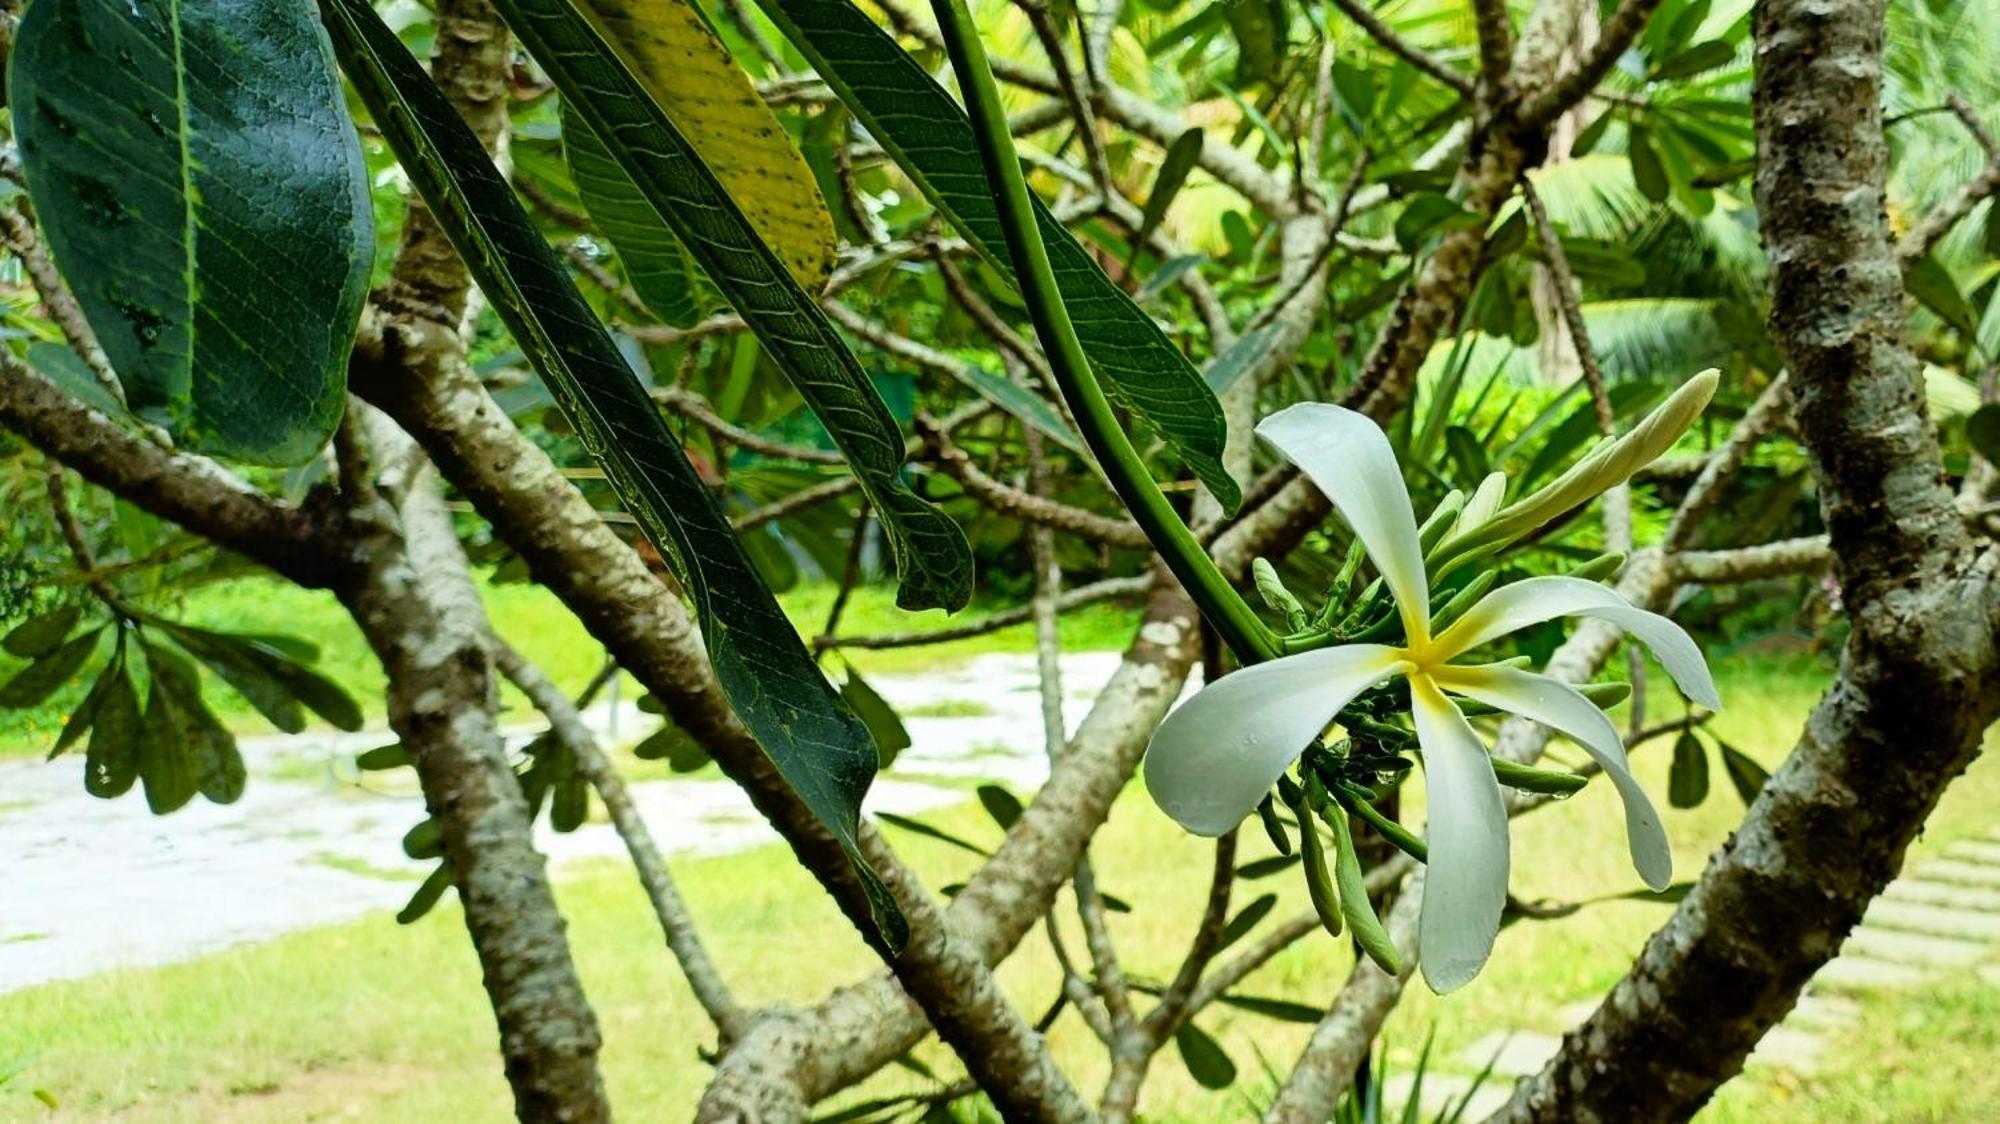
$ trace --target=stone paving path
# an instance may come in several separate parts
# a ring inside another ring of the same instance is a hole
[[[1952,843],[1935,856],[1921,857],[1873,903],[1836,958],[1818,973],[1788,1017],[1768,1033],[1748,1062],[1750,1068],[1771,1067],[1810,1077],[1826,1064],[1829,1052],[1861,1013],[1855,995],[1910,990],[1937,980],[1943,973],[1973,971],[1986,982],[2000,989],[2000,828],[1984,839]],[[1456,1059],[1436,1059],[1424,1080],[1421,1101],[1427,1116],[1457,1104],[1471,1090],[1471,1103],[1462,1120],[1479,1121],[1506,1103],[1516,1079],[1537,1073],[1561,1046],[1561,1035],[1533,1029],[1495,1030],[1470,1046]],[[1571,1027],[1592,1014],[1602,997],[1590,997],[1563,1007],[1560,1018]],[[1385,1090],[1389,1105],[1399,1109],[1410,1089],[1410,1076],[1392,1075]],[[1475,1089],[1473,1078],[1491,1062],[1493,1075]]]
[[[169,817],[152,816],[137,791],[111,801],[83,793],[80,757],[0,761],[0,992],[112,969],[170,962],[312,926],[339,922],[400,908],[430,867],[402,855],[400,836],[423,816],[423,802],[409,770],[355,776],[355,754],[394,739],[378,731],[244,737],[239,742],[251,776],[243,798],[228,806],[196,800]],[[969,794],[941,778],[995,780],[1028,792],[1047,775],[1033,657],[999,653],[920,675],[870,676],[870,684],[902,712],[914,743],[870,792],[868,810],[912,813],[963,801]],[[737,787],[721,779],[675,777],[632,784],[633,795],[662,851],[670,856],[738,851],[778,839]],[[543,818],[536,843],[558,868],[585,859],[624,856],[623,845],[607,823],[592,822],[570,835],[550,832]],[[1067,714],[1073,727],[1118,663],[1114,651],[1064,655]],[[651,731],[658,721],[635,710],[629,692],[621,706],[597,705],[585,717],[611,742],[626,744]],[[541,728],[517,712],[516,744]]]

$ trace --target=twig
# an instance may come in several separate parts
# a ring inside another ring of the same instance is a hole
[[[999,514],[1058,529],[1102,544],[1135,549],[1150,549],[1150,542],[1141,528],[1129,519],[1118,519],[1013,488],[987,474],[943,430],[938,421],[920,412],[912,423],[928,449],[933,464],[959,483],[968,495]]]
[[[1096,119],[1089,96],[1070,66],[1063,46],[1060,29],[1056,25],[1047,0],[1014,0],[1015,5],[1025,13],[1050,65],[1076,125],[1077,135],[1084,149],[1088,170],[1100,193],[1109,194],[1113,189],[1109,165],[1097,129]]]
[[[1358,0],[1334,0],[1335,5],[1390,53],[1404,60],[1421,72],[1429,75],[1461,96],[1469,98],[1476,92],[1473,80],[1449,66],[1427,51],[1410,44]]]
[[[764,456],[813,464],[840,465],[845,463],[844,457],[836,451],[788,445],[762,437],[723,418],[698,394],[681,388],[655,388],[653,395],[656,401],[695,422],[729,443]]]
[[[816,641],[814,646],[874,650],[922,646],[983,635],[1018,625],[1030,619],[1031,609],[1023,606],[999,612],[978,621],[930,631],[852,635]],[[1066,612],[1105,600],[1137,598],[1146,595],[1152,588],[1153,580],[1150,574],[1132,577],[1108,579],[1064,591],[1058,599],[1058,608]]]
[[[1927,255],[1938,240],[1967,215],[1982,201],[2000,191],[2000,143],[1986,128],[1968,101],[1959,94],[1952,94],[1947,104],[1987,154],[1988,162],[1978,174],[1955,190],[1930,211],[1898,241],[1896,250],[1903,268],[1907,270]]]
[[[1531,129],[1544,128],[1594,90],[1641,31],[1661,0],[1622,0],[1618,8],[1603,25],[1599,38],[1586,57],[1574,67],[1561,73],[1543,89],[1528,98],[1517,115],[1520,126]]]

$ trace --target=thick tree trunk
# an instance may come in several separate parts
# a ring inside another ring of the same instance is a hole
[[[508,759],[495,716],[496,687],[483,610],[432,472],[405,436],[375,414],[376,463],[389,465],[376,496],[364,498],[353,523],[370,531],[354,545],[361,575],[339,593],[387,672],[390,725],[413,755],[428,805],[436,817],[499,1029],[506,1073],[512,1088],[521,1121],[600,1122],[612,1117],[596,1066],[599,1030],[575,971],[542,856],[533,848],[531,815]]]
[[[1994,551],[1975,556],[1946,487],[1913,356],[1902,340],[1906,304],[1882,206],[1887,160],[1880,109],[1883,14],[1880,0],[1767,0],[1757,9],[1759,197],[1773,290],[1772,328],[1792,372],[1796,421],[1811,456],[1839,578],[1854,626],[1836,682],[1819,704],[1795,749],[1667,925],[1651,940],[1635,967],[1541,1074],[1523,1083],[1499,1118],[1511,1121],[1660,1121],[1687,1119],[1734,1073],[1899,868],[1905,850],[1946,786],[1977,753],[1982,732],[2000,710],[2000,604]]]

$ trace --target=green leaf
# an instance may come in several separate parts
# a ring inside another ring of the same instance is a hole
[[[1275,908],[1277,897],[1272,893],[1267,893],[1255,899],[1229,920],[1222,933],[1216,951],[1228,948],[1245,936]]]
[[[1990,462],[2000,465],[2000,404],[1988,404],[1980,407],[1967,417],[1965,425],[1968,440],[1973,448]]]
[[[185,649],[231,687],[269,721],[285,733],[298,733],[305,728],[304,710],[286,686],[266,671],[257,660],[245,652],[234,636],[168,625],[169,634]]]
[[[731,705],[782,776],[839,841],[862,883],[883,945],[894,952],[908,939],[907,925],[892,897],[861,856],[857,839],[859,805],[876,770],[877,753],[864,726],[837,697],[768,589],[761,583],[714,499],[624,360],[473,135],[366,0],[331,0],[326,9],[349,76],[501,318],[547,382],[564,415],[597,459],[649,538],[670,561],[695,610],[711,660]]]
[[[438,902],[444,893],[452,884],[451,870],[448,863],[441,862],[424,881],[406,904],[396,915],[397,923],[405,925],[411,924],[425,916]]]
[[[81,617],[82,605],[70,604],[29,619],[14,627],[0,640],[0,649],[13,656],[29,660],[37,660],[50,654],[56,650]]]
[[[686,0],[576,0],[575,9],[616,50],[631,72],[766,246],[773,251],[800,287],[817,294],[833,266],[837,245],[831,217],[811,170],[785,130],[701,12]],[[625,201],[646,205],[627,177]],[[565,106],[564,128],[577,121],[576,106]],[[594,217],[600,218],[580,178],[577,185]],[[613,155],[600,145],[597,153],[609,161]]]
[[[1306,1025],[1316,1025],[1326,1014],[1322,1009],[1298,1002],[1263,997],[1234,994],[1228,994],[1221,997],[1223,1003],[1273,1019]]]
[[[913,818],[886,812],[877,812],[874,817],[880,821],[913,833],[940,841],[984,857],[991,857],[992,851],[963,838]]]
[[[190,750],[182,742],[183,724],[176,713],[167,683],[172,674],[171,670],[162,672],[162,664],[177,658],[149,646],[146,655],[150,682],[143,721],[136,739],[137,768],[149,809],[156,815],[167,814],[187,804],[199,790],[196,771]]]
[[[589,803],[589,788],[587,780],[577,771],[574,754],[565,751],[552,751],[555,755],[554,775],[551,780],[550,824],[557,832],[570,833],[581,827],[587,818]]]
[[[355,762],[357,769],[363,771],[382,771],[414,765],[414,759],[405,745],[398,742],[372,748],[356,756]]]
[[[1651,76],[1655,82],[1683,77],[1730,64],[1736,56],[1735,47],[1727,41],[1716,39],[1697,44],[1666,59],[1655,67]]]
[[[92,796],[109,799],[128,792],[138,775],[141,738],[145,736],[136,692],[131,681],[125,659],[121,652],[101,677],[110,683],[96,709],[86,753],[84,788]]]
[[[710,764],[711,759],[705,747],[675,723],[667,720],[653,733],[636,745],[633,750],[634,756],[648,760],[664,759],[674,773],[692,773]]]
[[[759,343],[831,433],[877,514],[895,558],[900,581],[898,604],[905,609],[962,608],[970,598],[973,564],[964,534],[950,518],[917,495],[903,477],[904,437],[871,381],[832,327],[815,299],[799,288],[771,247],[767,246],[690,142],[608,44],[604,25],[594,25],[566,0],[500,0],[496,7],[547,72],[578,117],[587,122],[652,207],[750,327]]]
[[[35,2],[21,18],[9,67],[9,98],[30,192],[54,255],[120,378],[133,411],[164,426],[188,448],[264,464],[299,464],[324,446],[344,408],[346,365],[372,264],[373,215],[363,158],[318,22],[307,5],[274,0],[147,4],[103,0]]]
[[[1708,763],[1703,747],[1693,732],[1684,732],[1676,739],[1669,781],[1669,799],[1672,807],[1685,809],[1696,807],[1705,800],[1709,787]]]
[[[978,799],[991,818],[1004,830],[1011,830],[1022,814],[1023,808],[1018,799],[1006,789],[996,784],[981,784],[977,790]]]
[[[880,767],[886,769],[892,764],[896,756],[911,745],[911,738],[895,709],[871,687],[852,666],[848,664],[841,692],[842,698],[869,729],[877,747]]]
[[[427,817],[406,832],[401,841],[401,849],[407,857],[418,860],[442,857],[444,852],[440,822],[434,817]]]
[[[212,802],[226,804],[240,798],[246,782],[246,771],[233,735],[216,719],[201,697],[199,679],[194,667],[177,654],[153,645],[146,648],[154,689],[147,716],[149,732],[171,725],[174,741],[192,772],[196,791]]]
[[[1946,268],[1933,257],[1927,255],[1906,270],[1904,276],[1905,287],[1914,298],[1951,327],[1970,338],[1977,337],[1978,317]]]
[[[1628,131],[1629,158],[1635,187],[1648,200],[1657,204],[1665,201],[1669,193],[1670,185],[1658,152],[1654,147],[1649,130],[1635,123]]]
[[[1007,253],[1001,217],[978,157],[979,150],[964,110],[885,32],[848,0],[760,0],[760,6],[900,167],[996,270],[1019,286]],[[1057,283],[1081,341],[1115,401],[1151,426],[1230,513],[1240,504],[1241,491],[1221,463],[1225,432],[1221,408],[1186,357],[1037,200],[1036,216]]]
[[[1238,1068],[1216,1040],[1190,1021],[1182,1024],[1175,1034],[1175,1042],[1179,1053],[1189,1073],[1197,1083],[1208,1089],[1215,1090],[1227,1088],[1235,1082]]]
[[[127,417],[128,413],[124,406],[69,346],[38,340],[29,343],[24,357],[31,368],[62,390],[114,420]]]
[[[46,757],[51,760],[68,750],[93,726],[97,715],[114,683],[112,671],[122,660],[122,651],[115,655],[111,664],[100,674],[90,690],[66,720],[56,742]]]
[[[1256,880],[1282,872],[1300,861],[1299,854],[1295,853],[1273,856],[1247,863],[1237,868],[1236,877],[1247,880]]]
[[[1283,326],[1275,321],[1258,327],[1240,337],[1210,363],[1204,376],[1212,392],[1220,395],[1246,373],[1255,367],[1270,351],[1273,342],[1282,334]]]
[[[1757,797],[1769,779],[1769,774],[1758,762],[1734,747],[1717,739],[1716,744],[1720,752],[1725,771],[1731,783],[1746,807],[1754,803]]]
[[[1588,155],[1600,141],[1614,118],[1615,108],[1608,108],[1580,130],[1572,143],[1569,156],[1573,158]]]
[[[1163,220],[1169,208],[1198,162],[1202,151],[1205,134],[1201,128],[1190,128],[1182,133],[1169,147],[1155,176],[1142,215],[1141,222],[1133,237],[1127,265],[1136,260],[1142,248]]]
[[[694,323],[701,314],[692,267],[672,230],[665,226],[587,124],[578,119],[574,110],[565,105],[561,112],[564,150],[578,194],[595,224],[616,251],[631,287],[648,309],[669,324],[685,327]]]
[[[1286,47],[1286,12],[1281,0],[1223,0],[1224,15],[1238,44],[1236,79],[1237,85],[1247,85],[1257,81],[1276,82],[1281,73]]]
[[[0,688],[0,710],[28,708],[38,705],[75,676],[97,647],[104,626],[99,626],[61,645],[51,652],[20,670]]]
[[[960,379],[982,397],[1072,452],[1082,455],[1087,451],[1081,439],[1048,401],[1012,380],[970,363],[957,366]]]

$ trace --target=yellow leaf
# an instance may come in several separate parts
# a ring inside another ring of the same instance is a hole
[[[682,0],[582,0],[579,7],[622,55],[629,68],[707,164],[762,239],[774,250],[803,289],[816,293],[822,288],[834,261],[836,242],[832,221],[812,173],[788,135],[700,12]]]

